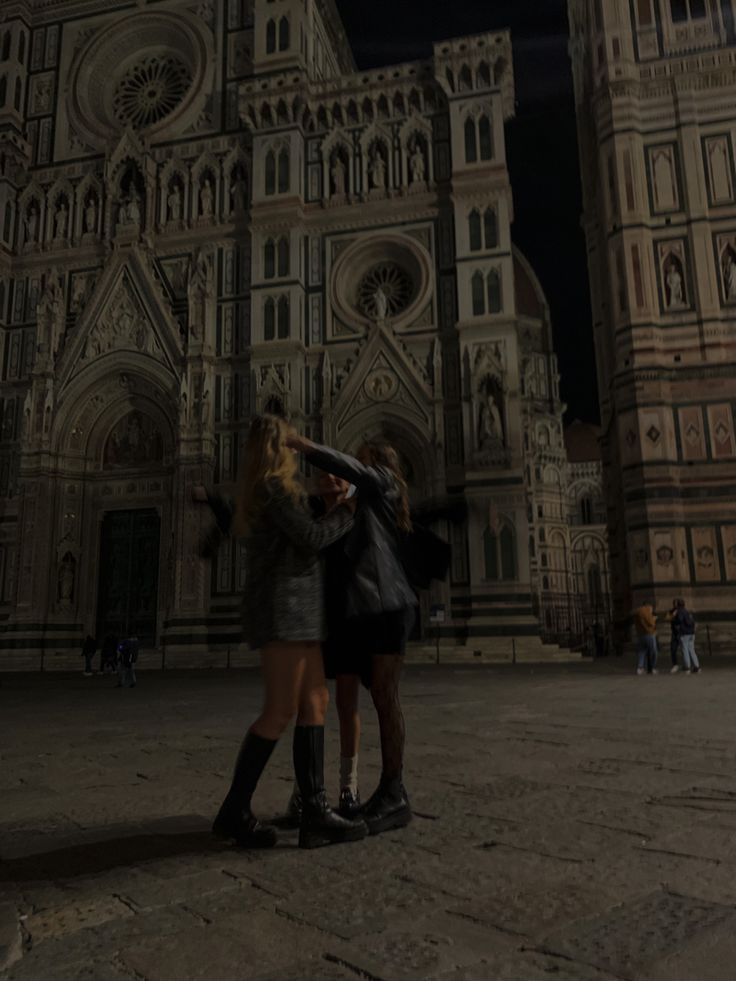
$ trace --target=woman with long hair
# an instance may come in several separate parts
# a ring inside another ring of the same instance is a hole
[[[348,532],[354,524],[352,507],[342,504],[318,522],[309,513],[304,491],[298,480],[296,456],[286,443],[291,432],[283,418],[262,415],[252,422],[245,451],[245,463],[239,478],[231,530],[244,538],[246,547],[246,589],[243,605],[244,636],[252,648],[260,649],[265,694],[262,712],[247,733],[237,761],[232,784],[214,823],[213,832],[246,847],[272,847],[276,841],[275,829],[261,825],[251,811],[251,800],[259,779],[281,736],[296,716],[293,750],[295,772],[302,800],[299,846],[306,848],[363,838],[367,829],[361,820],[346,820],[327,807],[324,785],[324,726],[328,696],[320,647],[325,633],[322,574],[319,552]],[[220,501],[209,499],[221,527],[226,531],[228,509]]]
[[[293,435],[287,441],[289,446],[304,453],[310,464],[351,482],[358,489],[355,527],[345,539],[344,549],[349,565],[344,584],[344,617],[340,629],[330,636],[330,645],[345,656],[342,674],[352,676],[352,680],[343,682],[343,697],[346,707],[352,693],[357,718],[358,677],[368,683],[379,722],[382,758],[382,772],[379,786],[360,812],[372,834],[404,826],[411,820],[411,809],[403,781],[405,729],[399,696],[399,683],[407,639],[415,620],[417,599],[404,571],[400,556],[402,535],[412,530],[407,487],[395,449],[387,443],[372,442],[364,444],[355,458]]]

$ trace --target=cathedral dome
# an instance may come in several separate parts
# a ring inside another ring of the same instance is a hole
[[[175,133],[179,134],[195,122],[204,107],[213,63],[213,40],[207,27],[195,17],[183,12],[150,11],[136,14],[110,24],[94,35],[78,56],[72,69],[69,90],[69,108],[72,124],[90,145],[101,148],[128,127],[149,138],[163,139]]]

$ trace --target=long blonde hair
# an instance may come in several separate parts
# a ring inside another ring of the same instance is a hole
[[[280,484],[284,492],[296,502],[303,496],[303,490],[297,478],[297,457],[285,444],[291,430],[283,418],[271,415],[263,415],[255,418],[251,424],[245,448],[245,456],[240,470],[236,492],[233,528],[235,535],[247,535],[266,500],[266,482]]]

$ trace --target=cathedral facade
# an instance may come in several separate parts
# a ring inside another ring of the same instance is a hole
[[[613,592],[617,599],[616,619],[623,625],[632,609],[647,600],[664,612],[674,596],[684,596],[717,645],[733,637],[736,572],[736,354],[736,176],[734,169],[736,6],[731,0],[639,0],[632,4],[606,0],[569,0],[584,191],[584,222],[588,241],[608,496]]]
[[[568,470],[548,306],[530,264],[512,243],[513,201],[505,151],[505,124],[515,111],[511,40],[503,31],[437,44],[427,61],[358,72],[332,0],[162,0],[132,9],[116,0],[8,0],[0,27],[0,325],[2,329],[0,644],[4,666],[43,657],[59,665],[84,634],[136,633],[171,666],[200,662],[210,651],[238,648],[240,596],[247,587],[243,545],[233,541],[208,562],[199,555],[210,518],[191,501],[195,485],[233,487],[249,418],[263,410],[285,414],[305,433],[350,453],[367,437],[388,437],[400,451],[415,501],[464,505],[437,528],[454,546],[450,580],[422,599],[425,625],[430,603],[444,608],[443,634],[448,643],[473,645],[513,635],[541,648],[540,599],[560,586],[542,572],[551,541],[569,569]]]

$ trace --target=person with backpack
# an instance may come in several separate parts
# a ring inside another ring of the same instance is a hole
[[[138,637],[134,636],[121,641],[117,648],[118,658],[118,670],[119,676],[118,687],[131,688],[136,687],[137,683],[135,668],[135,664],[138,658],[140,643]]]
[[[694,617],[687,608],[684,599],[679,599],[673,623],[676,623],[683,654],[684,673],[699,673],[701,667],[695,650],[695,633],[696,627]]]

